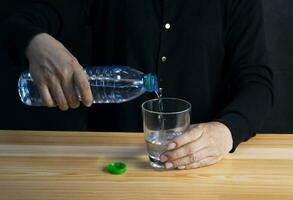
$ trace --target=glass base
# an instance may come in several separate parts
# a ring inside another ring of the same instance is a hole
[[[149,155],[150,163],[151,166],[155,169],[160,170],[164,170],[165,168],[165,164],[160,161],[159,158],[154,157]]]

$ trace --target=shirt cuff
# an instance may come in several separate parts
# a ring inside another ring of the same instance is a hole
[[[247,119],[242,115],[240,113],[232,112],[233,113],[228,113],[214,120],[224,124],[225,125],[230,129],[232,135],[233,141],[233,146],[231,151],[229,152],[232,153],[233,153],[241,142],[246,141],[250,138],[254,136],[255,134],[252,133],[249,123],[248,119]]]
[[[33,26],[28,27],[26,23],[14,23],[14,19],[10,19],[3,23],[5,27],[6,25],[7,31],[1,35],[1,39],[4,46],[8,51],[12,59],[13,60],[17,70],[19,70],[23,71],[28,69],[28,61],[25,55],[25,52],[31,40],[37,35],[41,33],[45,33],[46,31],[41,28],[40,28]]]

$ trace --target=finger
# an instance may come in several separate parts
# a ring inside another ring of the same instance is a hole
[[[173,150],[173,149],[181,147],[185,145],[198,139],[202,136],[203,132],[203,128],[202,130],[201,125],[197,125],[195,126],[185,133],[177,137],[171,142],[168,145],[168,150]]]
[[[58,80],[52,77],[50,83],[49,88],[51,92],[51,94],[53,98],[60,110],[65,111],[69,109],[68,104],[63,91],[61,86]]]
[[[171,161],[176,160],[180,158],[187,157],[185,156],[191,155],[195,153],[201,149],[206,147],[208,145],[207,141],[204,140],[203,137],[198,138],[200,139],[194,141],[194,142],[189,143],[174,150],[168,151],[161,156],[162,158],[163,156],[162,160],[161,161],[163,162],[168,160]],[[165,155],[166,158],[164,158]]]
[[[215,164],[216,163],[220,161],[216,158],[214,157],[208,157],[206,158],[201,160],[197,162],[193,163],[189,165],[186,165],[184,169],[194,169],[203,167]],[[182,166],[181,170],[183,168]]]
[[[74,109],[79,107],[80,103],[78,97],[74,88],[72,79],[67,79],[62,82],[62,86],[66,99],[68,103],[69,107]]]
[[[89,107],[92,105],[93,99],[93,98],[90,86],[86,73],[81,68],[75,72],[74,75],[74,80],[76,87],[79,92],[79,93],[81,96],[82,101],[85,106]]]
[[[49,90],[47,86],[48,85],[42,84],[38,86],[39,92],[43,102],[45,102],[43,103],[49,107],[54,107],[56,106],[52,98]]]
[[[173,166],[173,168],[177,168],[182,167],[188,165],[190,165],[206,158],[213,157],[215,157],[215,155],[214,151],[209,148],[203,148],[197,152],[186,156],[178,159],[177,160],[169,161],[167,162],[171,162]]]

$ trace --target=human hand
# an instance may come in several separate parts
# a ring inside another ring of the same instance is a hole
[[[30,42],[26,50],[26,56],[29,61],[29,69],[33,79],[39,90],[43,102],[49,107],[53,107],[57,106],[64,111],[70,108],[77,108],[80,104],[77,92],[78,91],[85,106],[91,106],[93,99],[87,76],[82,67],[74,56],[58,41],[46,33],[42,33],[35,36]]]
[[[161,162],[165,163],[166,168],[189,169],[198,168],[214,164],[218,162],[224,158],[229,152],[232,148],[233,144],[232,136],[230,130],[223,124],[219,122],[210,122],[208,123],[204,123],[191,126],[190,130],[178,137],[168,144],[168,151],[161,156]]]

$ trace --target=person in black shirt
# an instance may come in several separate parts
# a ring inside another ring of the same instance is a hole
[[[183,1],[173,0],[79,0],[73,1],[41,0],[35,2],[29,7],[10,18],[5,24],[6,30],[3,39],[8,51],[18,63],[29,63],[29,69],[40,90],[43,99],[49,107],[57,106],[62,110],[79,107],[79,102],[74,88],[78,88],[81,94],[83,103],[87,106],[91,106],[93,98],[85,75],[81,65],[73,55],[58,41],[63,35],[82,25],[91,25],[93,36],[93,54],[92,65],[96,66],[118,64],[131,66],[145,72],[153,72],[158,74],[160,87],[164,88],[164,96],[182,98],[192,103],[193,108],[191,119],[192,125],[190,131],[179,137],[168,145],[169,151],[161,156],[161,160],[166,163],[167,168],[185,169],[196,168],[216,163],[226,156],[229,152],[233,152],[240,143],[247,140],[255,135],[272,106],[273,96],[272,71],[268,65],[264,35],[261,0],[255,0],[187,0]],[[92,117],[96,120],[97,130],[141,130],[140,111],[139,105],[148,97],[144,96],[129,103],[109,106],[105,105],[93,105]],[[102,115],[105,112],[111,112],[111,116]]]

